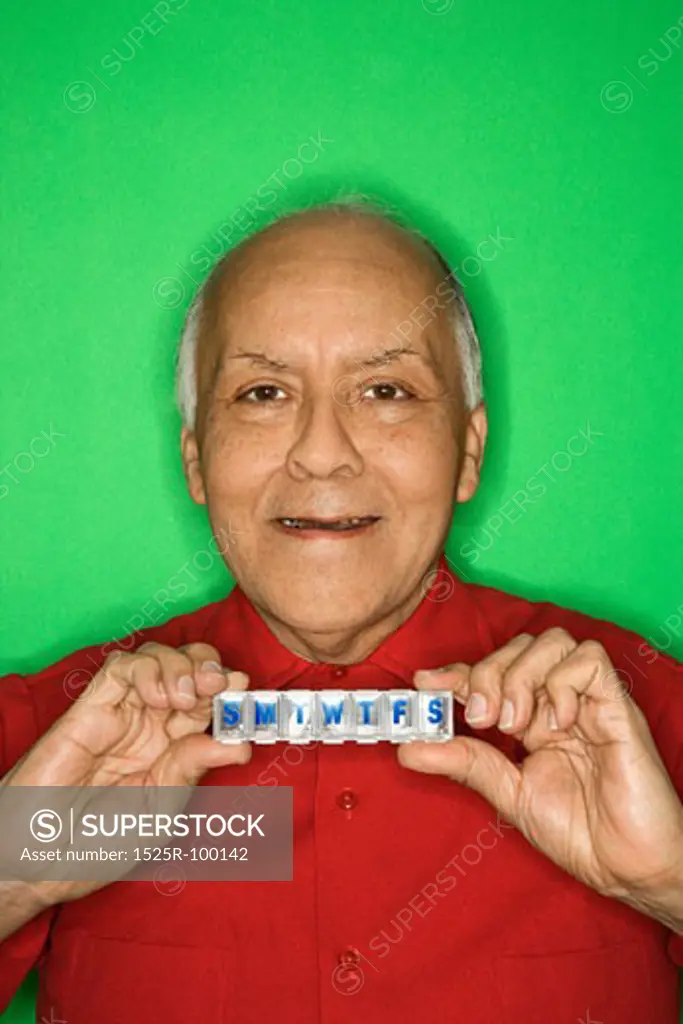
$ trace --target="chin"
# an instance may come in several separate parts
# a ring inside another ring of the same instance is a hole
[[[378,590],[377,583],[371,580],[363,581],[367,586],[359,586],[357,578],[347,585],[333,578],[324,580],[315,576],[298,581],[291,578],[286,588],[273,590],[267,588],[264,596],[269,607],[274,614],[291,628],[301,632],[330,634],[341,633],[361,628],[376,615],[384,602],[384,593]]]

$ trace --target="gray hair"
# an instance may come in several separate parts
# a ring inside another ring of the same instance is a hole
[[[442,269],[449,291],[447,298],[437,303],[437,308],[445,308],[460,358],[462,373],[462,383],[467,411],[471,411],[483,400],[481,349],[475,325],[460,282],[444,257],[432,243],[416,230],[408,227],[374,202],[356,196],[314,206],[315,211],[337,211],[378,217],[396,225],[427,247]],[[189,308],[182,331],[176,359],[176,400],[185,426],[194,430],[197,404],[197,352],[201,322],[204,314],[206,287],[216,272],[219,262],[197,292]],[[279,223],[297,216],[296,212],[279,216],[272,224]],[[440,297],[440,284],[436,290]],[[433,305],[428,310],[433,315]]]

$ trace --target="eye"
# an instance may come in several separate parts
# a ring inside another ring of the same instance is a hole
[[[375,400],[386,401],[403,401],[415,397],[414,393],[402,386],[392,382],[379,382],[367,388],[366,395],[370,392],[376,392]]]
[[[236,401],[242,401],[256,403],[270,402],[278,399],[277,391],[284,395],[283,389],[275,385],[269,384],[262,384],[251,387],[237,396]]]

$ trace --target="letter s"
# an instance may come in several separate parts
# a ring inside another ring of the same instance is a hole
[[[432,697],[428,703],[428,722],[433,725],[439,725],[443,720],[443,705],[441,697]]]
[[[95,814],[85,814],[82,819],[82,824],[81,833],[85,836],[93,836],[97,835],[97,820]]]
[[[642,61],[646,60],[648,65],[655,69],[650,72],[647,72],[650,77],[658,72],[658,63],[653,59],[647,59],[647,55],[642,55],[637,62],[638,66],[643,70],[647,70],[646,69]]]
[[[371,939],[368,944],[373,951],[378,952],[379,957],[382,958],[387,955],[390,950],[390,946],[388,942],[380,942],[379,935]],[[379,952],[380,948],[384,948],[384,952]],[[379,942],[379,946],[375,944]]]
[[[446,894],[457,885],[457,880],[452,876],[446,875],[443,870],[436,874],[436,880],[441,887],[442,885],[444,894]],[[447,882],[451,883],[446,889],[445,884]]]
[[[233,701],[224,703],[223,708],[223,716],[222,723],[223,727],[228,728],[238,725],[240,721],[240,707],[238,703]]]
[[[120,61],[114,60],[110,54],[106,54],[100,62],[102,68],[109,71],[113,76],[119,73],[122,67],[122,63]]]

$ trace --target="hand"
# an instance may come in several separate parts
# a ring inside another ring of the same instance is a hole
[[[593,641],[578,643],[559,627],[536,636],[521,634],[474,666],[458,663],[439,670],[417,672],[414,681],[417,688],[452,689],[455,699],[468,706],[465,717],[472,728],[498,727],[521,741],[529,754],[517,766],[490,744],[476,738],[460,736],[444,744],[408,743],[397,748],[401,764],[418,771],[445,775],[476,790],[525,835],[528,840],[570,874],[605,895],[616,897],[656,917],[647,907],[683,881],[683,807],[653,741],[645,716],[624,688],[602,645]]]
[[[245,689],[249,681],[245,673],[227,673],[220,667],[220,656],[214,647],[199,642],[177,649],[147,642],[132,653],[114,651],[77,700],[0,783],[0,787],[41,786],[117,787],[122,786],[194,786],[209,768],[248,762],[252,751],[248,743],[229,745],[219,744],[204,732],[211,721],[213,695],[226,688]],[[82,896],[103,884],[79,882],[32,883],[46,904]]]

